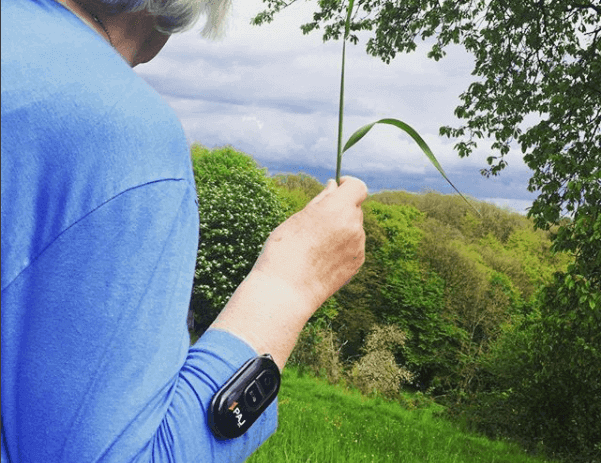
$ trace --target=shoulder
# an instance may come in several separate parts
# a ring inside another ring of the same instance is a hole
[[[19,2],[8,0],[2,3],[3,11],[16,3],[32,5],[28,9],[13,7],[27,26],[2,27],[3,36],[11,40],[2,42],[2,147],[11,162],[24,157],[30,162],[43,164],[44,169],[67,175],[71,172],[93,169],[106,188],[124,188],[165,178],[189,178],[190,164],[187,142],[181,124],[173,111],[155,90],[136,74],[115,50],[101,37],[53,0],[39,0],[35,2]]]
[[[182,127],[174,112],[156,92],[98,35],[52,0],[22,2],[3,0],[2,51],[2,242],[4,251],[5,237],[19,235],[19,247],[14,242],[10,247],[20,255],[13,257],[26,261],[22,254],[33,256],[75,222],[125,191],[166,180],[184,181],[193,189],[194,183],[188,146]],[[13,11],[6,19],[4,12]],[[28,8],[13,5],[28,4]],[[5,255],[3,251],[3,281]]]
[[[104,166],[119,170],[125,168],[127,164],[145,164],[145,170],[154,165],[167,175],[183,175],[182,167],[187,168],[187,143],[181,124],[173,111],[155,90],[150,87],[106,41],[54,0],[20,1],[8,0],[2,2],[2,12],[8,14],[10,20],[3,21],[2,62],[2,126],[10,129],[2,144],[9,147],[12,138],[19,138],[20,149],[28,150],[27,140],[44,143],[46,151],[52,150],[55,156],[92,149],[92,153],[68,161],[86,162],[94,152],[104,161]],[[179,163],[179,171],[167,173],[165,163],[173,167]]]

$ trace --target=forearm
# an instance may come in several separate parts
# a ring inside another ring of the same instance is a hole
[[[239,287],[211,327],[229,332],[246,341],[261,354],[270,352],[281,371],[284,366],[304,325],[324,301],[333,294],[358,271],[364,260],[365,234],[362,227],[363,218],[361,205],[367,194],[366,186],[359,180],[345,177],[338,188],[334,180],[301,211],[290,218],[272,232],[251,272]]]
[[[317,309],[315,301],[298,289],[293,287],[282,279],[268,275],[259,270],[254,269],[237,289],[210,329],[218,329],[232,333],[248,343],[260,354],[270,353],[281,371],[294,347],[301,331],[313,312]]]

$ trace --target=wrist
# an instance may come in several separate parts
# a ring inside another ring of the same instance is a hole
[[[229,332],[238,337],[253,347],[259,354],[270,353],[278,366],[282,370],[291,352],[302,329],[313,313],[318,307],[310,296],[279,277],[268,275],[259,270],[254,269],[247,277],[235,292],[211,327]]]

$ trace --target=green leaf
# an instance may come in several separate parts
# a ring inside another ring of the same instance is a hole
[[[387,124],[395,126],[404,131],[410,136],[411,136],[431,162],[443,177],[477,214],[480,215],[480,213],[454,185],[447,176],[442,167],[427,144],[419,134],[411,127],[407,124],[397,119],[386,118],[364,126],[359,129],[350,136],[343,149],[341,154],[345,152],[353,146],[367,134],[375,124]]]

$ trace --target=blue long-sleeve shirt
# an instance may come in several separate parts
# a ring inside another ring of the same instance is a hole
[[[127,462],[131,461],[208,462],[242,461],[276,430],[277,403],[273,404],[243,437],[227,441],[215,440],[207,426],[206,410],[213,394],[248,359],[258,354],[247,343],[223,331],[210,330],[191,348],[186,325],[198,240],[198,217],[195,188],[187,143],[181,125],[170,108],[99,35],[54,0],[1,0],[1,103],[2,109],[1,202],[1,352],[2,462]]]

